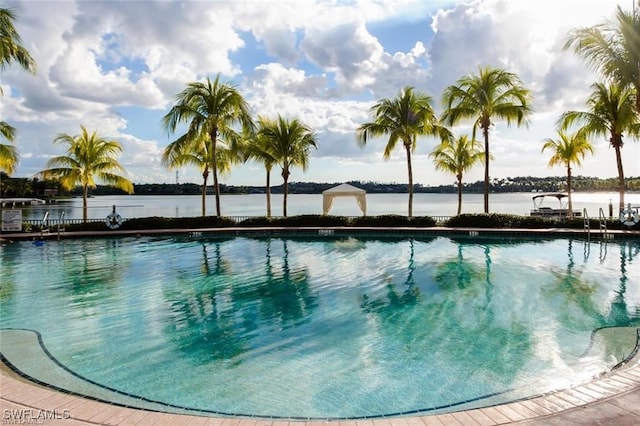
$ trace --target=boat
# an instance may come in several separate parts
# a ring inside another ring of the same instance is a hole
[[[530,211],[530,216],[553,218],[565,218],[569,216],[569,212],[566,203],[568,200],[568,194],[564,193],[546,193],[542,194],[538,194],[532,197],[534,208]],[[547,200],[552,198],[556,199],[558,203],[556,208],[544,204],[548,202]],[[572,211],[572,217],[580,217],[583,215],[578,211]]]

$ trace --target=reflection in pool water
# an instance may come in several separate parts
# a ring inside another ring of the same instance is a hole
[[[1,246],[2,272],[0,292],[1,327],[38,330],[52,356],[77,374],[108,387],[156,401],[213,413],[244,414],[281,417],[344,418],[477,406],[529,396],[582,382],[616,365],[626,356],[612,336],[592,342],[592,331],[605,327],[640,326],[640,242],[592,243],[575,240],[513,240],[442,237],[338,237],[332,238],[204,237],[177,237],[51,241],[38,247],[26,242]]]

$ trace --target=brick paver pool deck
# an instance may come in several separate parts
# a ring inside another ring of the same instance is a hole
[[[371,426],[454,425],[496,425],[507,424],[530,425],[594,425],[623,426],[640,425],[640,356],[636,355],[630,362],[608,374],[578,386],[525,400],[466,411],[423,416],[381,418],[362,420],[328,421],[296,421],[249,418],[222,418],[162,413],[110,404],[57,391],[31,382],[15,373],[4,364],[0,365],[0,424],[91,425],[214,425],[218,426],[307,425]],[[523,234],[532,232],[552,234],[551,230],[522,230]],[[88,233],[77,233],[76,236],[86,237]],[[479,229],[480,233],[490,231],[486,229]],[[163,230],[162,234],[177,230]]]

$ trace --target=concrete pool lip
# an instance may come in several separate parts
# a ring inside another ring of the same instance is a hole
[[[479,237],[490,236],[495,237],[502,236],[514,237],[531,236],[572,237],[581,238],[591,241],[607,241],[611,242],[630,239],[635,240],[640,238],[640,230],[587,230],[580,228],[503,228],[447,227],[438,226],[430,227],[345,227],[316,226],[318,227],[242,227],[154,229],[136,230],[124,230],[120,229],[100,231],[65,231],[59,232],[53,231],[43,234],[39,232],[25,233],[0,233],[0,242],[9,243],[13,241],[50,240],[73,238],[112,237],[130,237],[172,235],[206,236],[219,235],[235,235],[239,236],[260,234],[269,235],[286,235],[300,233],[305,235],[332,236],[340,236],[348,234],[374,233],[379,234],[392,234],[396,233],[402,236],[411,234],[417,236],[460,236]]]
[[[329,424],[356,426],[369,425],[486,425],[513,424],[545,425],[550,424],[603,424],[607,422],[618,425],[640,424],[640,358],[637,354],[627,364],[602,377],[581,385],[535,398],[489,407],[436,415],[339,421],[297,421],[242,418],[205,417],[163,413],[114,405],[63,393],[34,384],[19,376],[3,364],[0,369],[0,407],[4,423],[24,423],[27,416],[31,418],[46,417],[42,424],[73,424],[80,425],[97,424],[120,425],[142,424],[167,425],[182,424],[191,425],[250,426],[300,424],[316,425]]]

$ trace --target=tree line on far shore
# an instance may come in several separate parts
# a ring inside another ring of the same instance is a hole
[[[81,186],[71,190],[65,190],[58,182],[24,178],[11,178],[0,172],[2,180],[2,190],[0,198],[43,197],[53,196],[57,197],[82,196]],[[566,176],[544,177],[525,176],[521,177],[493,178],[490,183],[490,191],[494,193],[517,192],[553,192],[566,191]],[[136,195],[200,195],[202,188],[200,184],[191,183],[140,183],[134,185]],[[618,188],[618,178],[603,178],[583,176],[574,176],[572,190],[580,192],[616,192]],[[361,188],[372,194],[395,193],[408,193],[407,183],[385,183],[369,181],[350,181],[345,183]],[[343,182],[328,183],[310,182],[289,182],[289,194],[318,194]],[[220,184],[220,193],[225,194],[266,194],[266,186],[253,186]],[[419,184],[414,184],[414,193],[457,193],[456,183],[445,185],[431,186]],[[89,192],[92,196],[108,195],[123,195],[127,192],[112,186],[98,185]],[[484,193],[484,180],[471,183],[464,183],[464,193]],[[629,177],[625,180],[627,192],[640,192],[640,177]],[[284,185],[271,186],[271,192],[275,194],[283,194]],[[208,186],[208,193],[213,195],[213,186]]]

